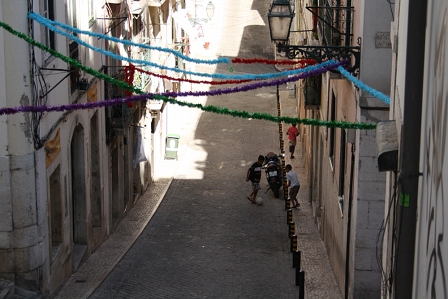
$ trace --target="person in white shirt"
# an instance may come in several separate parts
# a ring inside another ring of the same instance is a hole
[[[300,187],[300,183],[297,174],[292,170],[292,166],[288,163],[285,167],[286,172],[287,172],[286,176],[287,180],[287,187],[289,187],[290,188],[289,193],[289,197],[291,201],[292,205],[292,208],[296,208],[300,206],[297,199],[297,195],[299,191]]]

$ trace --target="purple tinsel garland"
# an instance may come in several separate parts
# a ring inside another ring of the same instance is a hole
[[[160,99],[160,96],[177,98],[175,97],[190,96],[213,96],[248,91],[264,87],[280,85],[290,82],[322,74],[330,70],[347,63],[347,61],[340,61],[325,67],[305,73],[281,79],[256,83],[238,87],[196,92],[181,92],[177,93],[173,92],[168,92],[157,94],[150,93],[123,98],[111,99],[98,102],[91,102],[70,104],[55,106],[48,106],[44,105],[40,106],[24,106],[12,108],[0,108],[0,115],[7,115],[22,112],[32,112],[37,113],[58,111],[58,112],[74,110],[93,109],[108,106],[113,106],[130,102],[135,102],[150,99],[156,96]]]

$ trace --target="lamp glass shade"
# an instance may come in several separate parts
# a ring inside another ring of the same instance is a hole
[[[294,13],[291,8],[289,1],[281,0],[274,0],[268,14],[269,27],[272,41],[287,42],[289,38],[290,29],[294,15]]]
[[[272,17],[267,19],[269,19],[269,21],[271,40],[274,41],[287,42],[289,38],[291,22],[293,20],[290,18],[284,18]]]
[[[212,18],[214,14],[215,7],[213,3],[211,1],[207,4],[206,9],[207,17],[210,18]]]

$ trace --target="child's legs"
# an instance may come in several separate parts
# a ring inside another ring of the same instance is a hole
[[[253,196],[252,199],[255,200],[257,196],[258,190],[254,190],[253,192]]]
[[[251,194],[249,196],[253,199],[251,200],[255,200],[258,192],[261,188],[258,182],[252,182],[252,188],[253,190]]]
[[[297,195],[300,188],[300,186],[295,186],[291,188],[290,189],[290,200],[293,202],[297,204],[298,203],[297,199]]]

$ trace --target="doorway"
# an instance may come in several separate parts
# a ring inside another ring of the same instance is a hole
[[[73,271],[76,271],[84,256],[87,248],[87,235],[86,202],[85,166],[84,130],[81,124],[78,124],[74,131],[71,143],[71,163],[72,185],[72,240],[74,245],[73,252],[74,255],[73,260]]]

